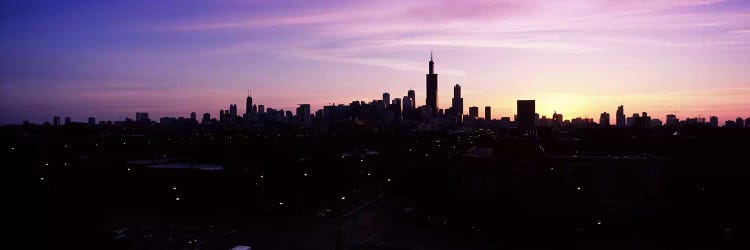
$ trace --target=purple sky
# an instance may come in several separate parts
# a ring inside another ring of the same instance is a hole
[[[89,115],[101,120],[119,120],[145,110],[154,118],[165,116],[188,116],[190,112],[215,114],[235,102],[244,113],[244,98],[251,87],[255,103],[291,110],[299,103],[311,103],[315,110],[326,104],[378,99],[386,91],[394,98],[404,96],[410,87],[417,91],[417,105],[424,105],[425,77],[430,49],[435,52],[436,70],[439,75],[440,107],[449,107],[453,84],[461,84],[467,110],[469,106],[493,106],[493,117],[513,116],[516,99],[537,99],[537,112],[548,117],[556,110],[568,119],[581,116],[597,118],[601,112],[615,113],[617,105],[624,105],[627,114],[645,111],[663,120],[667,113],[676,112],[679,118],[716,115],[723,120],[750,116],[750,0],[612,0],[488,1],[481,0],[377,1],[268,1],[130,1],[2,1],[0,12],[0,123],[44,122],[56,115],[83,122]]]

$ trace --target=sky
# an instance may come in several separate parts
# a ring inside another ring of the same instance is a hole
[[[393,98],[405,96],[410,87],[416,91],[417,106],[425,104],[425,78],[430,52],[434,52],[435,68],[439,78],[439,108],[450,107],[453,85],[461,84],[466,112],[469,106],[492,106],[492,117],[513,117],[517,99],[536,99],[536,112],[549,118],[554,111],[564,114],[564,118],[589,117],[597,119],[603,111],[614,115],[618,105],[624,105],[626,114],[646,112],[662,121],[667,113],[676,113],[679,118],[717,115],[721,121],[750,116],[750,0],[516,0],[498,1],[476,0],[441,0],[317,1],[313,0],[119,1],[0,1],[0,124],[51,121],[53,116],[70,117],[75,121],[85,121],[90,115],[100,120],[119,120],[135,116],[135,112],[149,112],[152,118],[189,116],[189,112],[217,114],[234,102],[243,114],[245,97],[250,89],[255,103],[291,111],[300,103],[310,103],[315,111],[325,105],[380,99],[385,91]]]

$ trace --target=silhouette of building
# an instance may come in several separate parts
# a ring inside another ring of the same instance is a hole
[[[463,99],[461,96],[461,86],[457,83],[454,87],[454,96],[452,100],[452,107],[451,107],[453,111],[457,116],[461,116],[463,113]]]
[[[710,119],[710,123],[711,127],[719,127],[719,123],[718,118],[717,116],[711,116]]]
[[[89,117],[88,120],[88,124],[89,126],[93,126],[97,123],[96,122],[94,117]]]
[[[741,117],[737,117],[739,118],[736,118],[735,125],[737,128],[741,128],[745,127],[745,125],[744,121]]]
[[[197,121],[197,114],[195,112],[191,112],[190,115],[190,119],[193,121]]]
[[[386,92],[382,94],[382,99],[383,103],[386,108],[391,104],[390,95],[390,94]]]
[[[675,114],[669,114],[667,115],[666,116],[666,126],[674,127],[679,125],[679,118],[678,120]]]
[[[67,125],[71,124],[71,118],[69,117],[65,117],[65,121],[64,119],[65,123],[63,124]],[[739,118],[738,118],[738,119],[742,120]]]
[[[55,126],[59,126],[61,125],[61,121],[59,116],[54,116],[53,119],[53,125]]]
[[[257,108],[257,113],[260,114],[264,114],[265,112],[265,106],[263,105],[258,105]]]
[[[146,112],[137,112],[135,121],[138,122],[142,122],[149,121],[149,114]]]
[[[616,114],[616,127],[619,128],[625,128],[626,126],[626,117],[624,113],[624,110],[623,105],[619,105],[621,106],[618,106]]]
[[[516,124],[519,129],[526,130],[532,130],[534,127],[535,121],[535,100],[517,100],[517,117]]]
[[[253,100],[249,93],[248,92],[248,96],[246,98],[246,110],[245,114],[249,114],[253,113]]]
[[[410,89],[407,94],[407,95],[410,100],[411,105],[410,108],[412,110],[416,109],[416,98],[415,91],[411,89]]]
[[[238,112],[237,105],[235,104],[230,104],[229,113],[230,119],[236,119],[237,115],[238,117]]]
[[[311,109],[310,104],[299,104],[299,106],[296,111],[299,118],[302,123],[306,125],[309,125],[311,121]]]
[[[406,112],[412,109],[413,101],[410,97],[406,96],[405,95],[402,99],[402,103],[403,107],[402,108],[403,112]]]
[[[563,121],[563,115],[561,114],[556,113],[556,111],[554,111],[552,118],[552,122],[553,124],[558,126],[562,125]]]
[[[484,109],[485,115],[485,120],[490,121],[491,119],[491,107],[489,106],[485,106],[485,111]]]
[[[432,115],[437,114],[438,109],[438,75],[434,73],[434,64],[432,56],[432,52],[430,56],[429,67],[429,72],[426,76],[426,103],[425,105],[429,106],[432,110]]]
[[[475,119],[478,118],[478,107],[474,106],[470,107],[469,108],[469,116],[471,119]]]
[[[202,121],[201,122],[202,124],[206,124],[210,122],[211,120],[210,113],[204,113],[202,117]]]
[[[610,114],[606,112],[602,112],[604,113],[601,113],[599,123],[602,127],[609,127],[610,125]]]

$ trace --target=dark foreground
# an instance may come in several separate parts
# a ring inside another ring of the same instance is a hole
[[[514,130],[430,133],[387,133],[352,136],[323,136],[301,130],[268,131],[216,130],[103,129],[5,126],[1,129],[2,154],[10,199],[6,199],[11,223],[6,225],[16,240],[32,249],[229,249],[240,244],[258,249],[747,249],[749,238],[750,165],[748,161],[750,129],[625,130],[595,129],[540,132],[538,137],[527,137]]]

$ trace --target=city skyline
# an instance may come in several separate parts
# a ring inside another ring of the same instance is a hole
[[[245,92],[252,87],[256,104],[293,111],[299,103],[309,103],[314,111],[332,103],[346,104],[353,100],[371,101],[386,91],[396,99],[415,88],[417,106],[425,105],[424,75],[428,50],[435,50],[436,73],[440,74],[437,99],[439,108],[452,107],[450,87],[459,83],[463,88],[463,107],[492,107],[491,117],[513,117],[516,100],[535,99],[537,114],[550,116],[554,111],[568,118],[581,117],[598,119],[602,112],[614,114],[618,105],[625,105],[625,115],[646,112],[659,120],[674,112],[679,117],[718,116],[720,122],[750,115],[750,80],[748,52],[750,45],[748,2],[727,0],[625,1],[587,0],[575,4],[471,1],[349,3],[345,2],[203,2],[194,7],[140,2],[71,4],[35,2],[3,3],[6,18],[1,32],[6,38],[0,45],[2,61],[0,84],[0,124],[17,124],[25,120],[40,123],[61,115],[80,122],[93,115],[98,120],[121,120],[143,110],[155,117],[210,113],[218,118],[217,111],[241,102]],[[401,13],[413,13],[410,17],[395,18]],[[420,16],[415,10],[427,10]],[[578,18],[566,17],[574,12]]]

